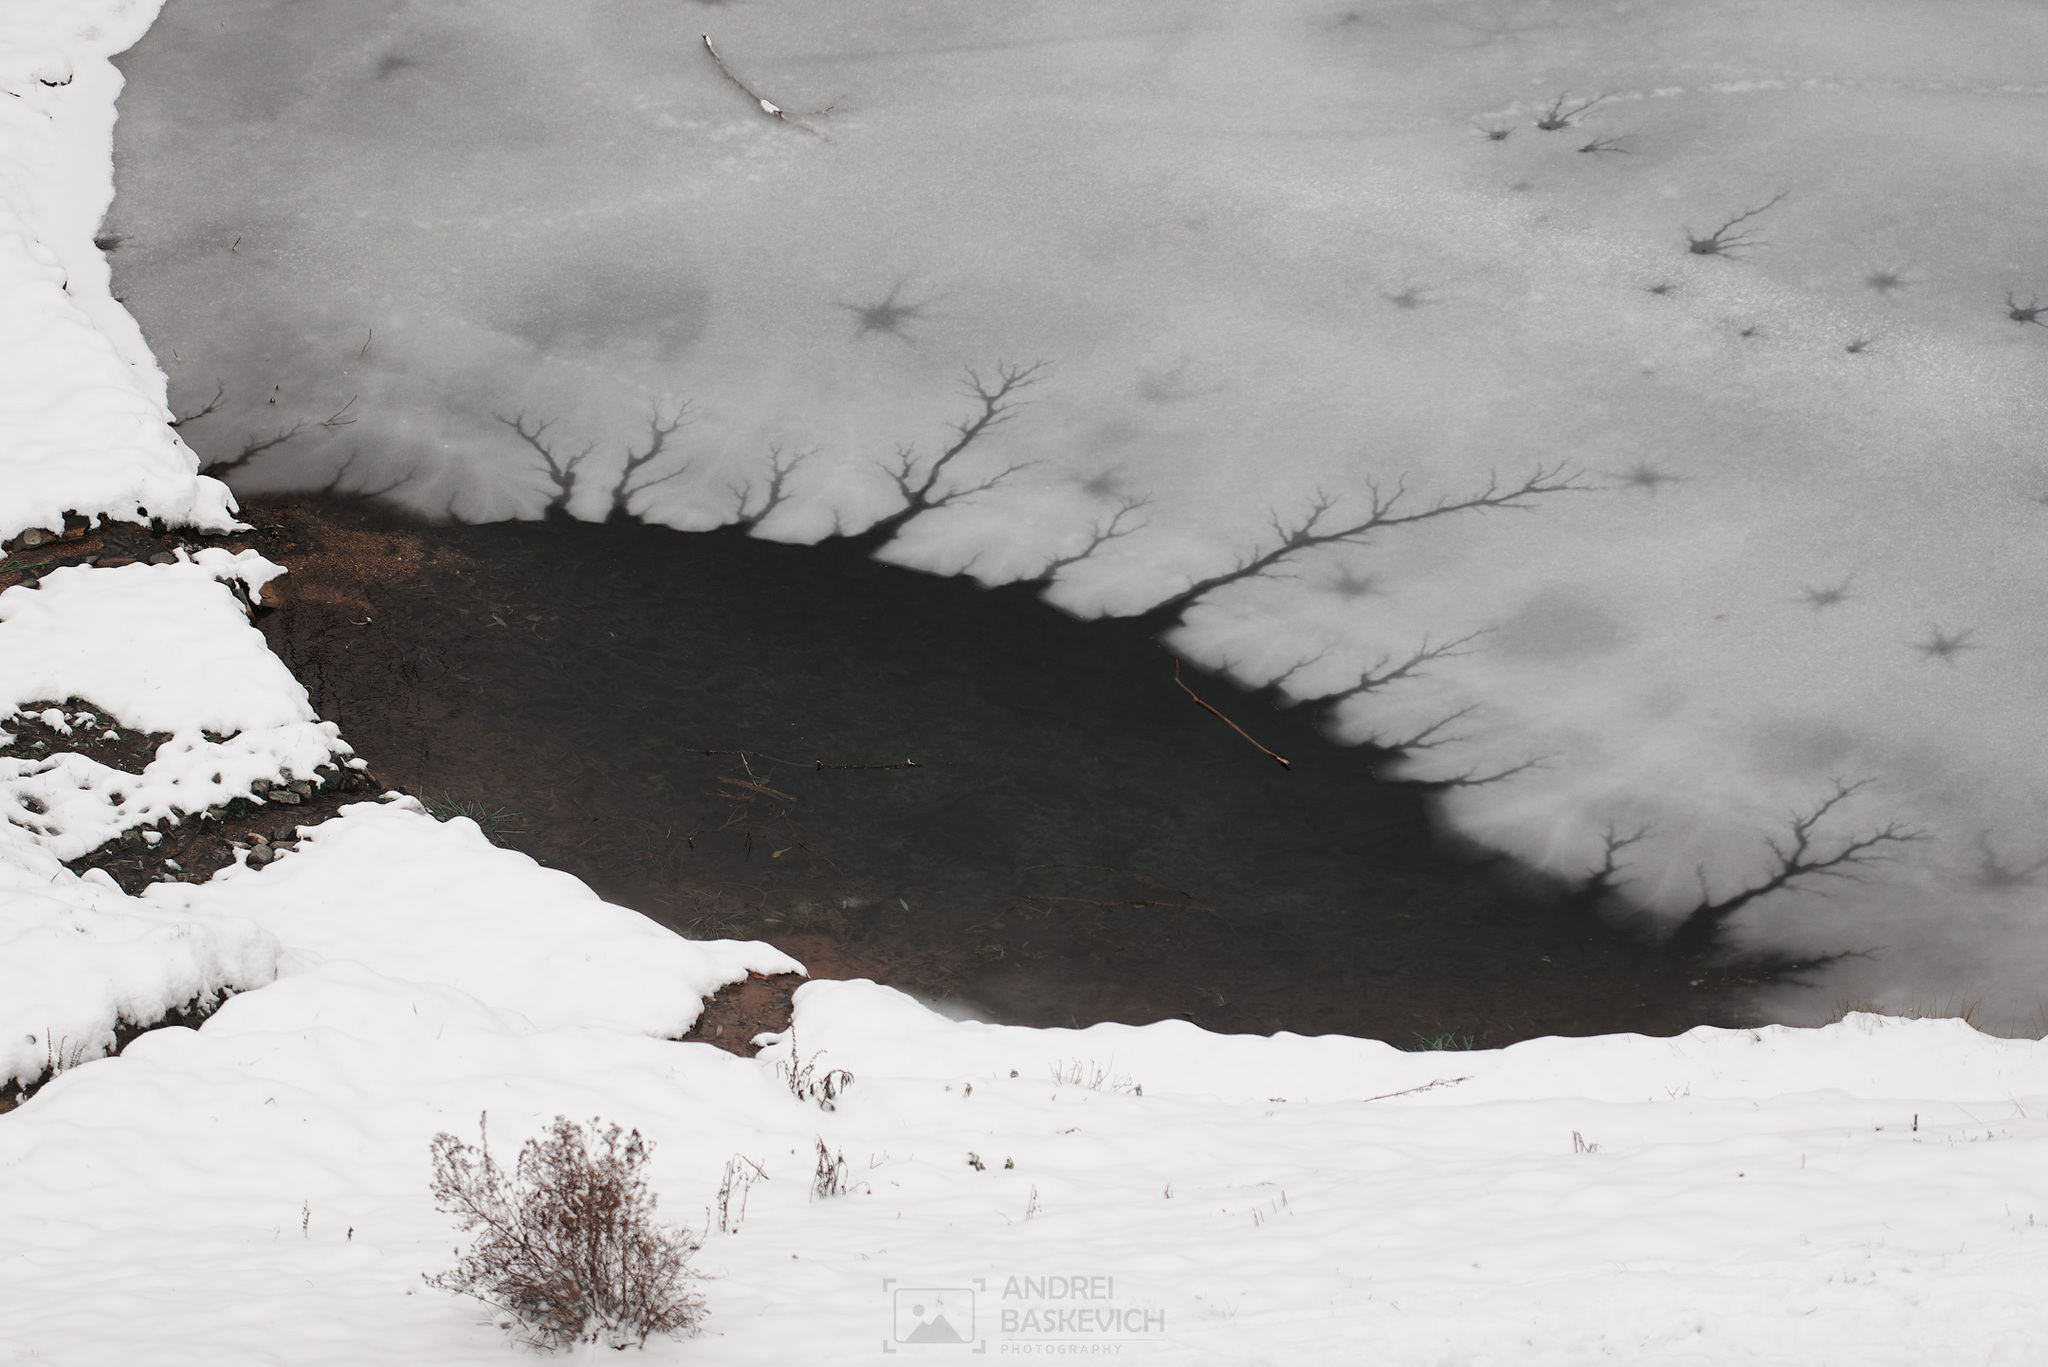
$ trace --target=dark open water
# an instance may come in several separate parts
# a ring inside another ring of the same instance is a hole
[[[1191,672],[1195,689],[1294,765],[1285,772],[1175,687],[1172,659],[1140,621],[1074,621],[1021,588],[992,590],[875,563],[846,541],[800,548],[719,533],[563,522],[425,527],[362,504],[329,504],[249,513],[286,526],[299,558],[300,602],[266,621],[272,642],[385,781],[517,814],[507,841],[686,934],[769,938],[829,976],[870,976],[1010,1022],[1063,1025],[1185,1017],[1220,1031],[1354,1032],[1407,1044],[1447,1033],[1495,1044],[1546,1033],[1669,1032],[1729,1020],[1735,999],[1530,882],[1439,843],[1423,792],[1373,780],[1371,752],[1329,745],[1312,715]],[[432,553],[418,570],[401,569],[419,546]]]

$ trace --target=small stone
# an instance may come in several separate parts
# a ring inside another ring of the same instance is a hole
[[[49,538],[47,533],[40,529],[32,528],[23,532],[17,540],[17,544],[24,548],[32,548],[40,546]]]
[[[280,788],[271,790],[267,795],[269,801],[285,805],[300,805],[304,800],[299,794],[289,789]]]
[[[258,845],[251,849],[247,858],[247,863],[252,866],[260,867],[270,862],[275,856],[267,845]]]
[[[267,794],[273,785],[269,779],[256,779],[251,784],[251,791],[257,794]]]
[[[313,791],[313,783],[303,780],[292,781],[289,786],[291,791],[296,793],[303,797],[310,797]]]
[[[152,565],[168,565],[177,563],[176,556],[168,552],[163,552],[150,557],[148,563]]]
[[[298,827],[294,824],[288,824],[278,828],[272,839],[276,841],[295,841],[298,837]]]

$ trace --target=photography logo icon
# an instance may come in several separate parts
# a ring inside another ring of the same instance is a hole
[[[894,1290],[894,1341],[899,1344],[968,1346],[975,1338],[975,1291],[965,1287],[926,1288],[899,1288]]]

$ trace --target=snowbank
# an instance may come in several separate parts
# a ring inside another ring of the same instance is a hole
[[[424,1289],[418,1275],[450,1263],[451,1227],[425,1200],[427,1141],[443,1129],[474,1139],[479,1111],[504,1155],[556,1114],[613,1118],[653,1136],[662,1213],[702,1228],[736,1154],[766,1171],[701,1254],[713,1318],[702,1340],[649,1345],[654,1362],[852,1364],[920,1350],[904,1340],[937,1295],[972,1346],[1005,1356],[1042,1355],[1079,1336],[1137,1362],[1642,1363],[2036,1361],[2048,1340],[2036,1304],[2048,1257],[2048,1047],[1974,1035],[1956,1024],[1856,1017],[1820,1032],[1696,1030],[1677,1040],[1547,1040],[1492,1054],[1407,1055],[1356,1040],[1223,1040],[1180,1026],[1045,1032],[948,1022],[871,983],[817,983],[799,989],[795,1030],[803,1060],[851,1067],[857,1079],[828,1112],[784,1086],[785,1044],[756,1059],[584,1025],[546,1029],[447,986],[333,961],[233,1000],[199,1031],[165,1030],[66,1076],[0,1124],[0,1268],[6,1268],[10,1343],[48,1363],[507,1361],[502,1336],[477,1309]],[[850,1194],[811,1199],[819,1141],[848,1161]],[[1059,1332],[1077,1310],[1114,1312],[1113,1331]],[[1466,1075],[1469,1080],[1375,1101],[1366,1098]],[[1845,1063],[1856,1095],[1831,1085]]]
[[[208,1007],[225,992],[263,986],[275,976],[278,941],[245,917],[219,916],[204,925],[125,894],[104,873],[77,877],[61,865],[132,829],[181,820],[251,791],[252,782],[302,775],[350,755],[333,724],[316,720],[303,688],[272,654],[222,580],[236,578],[252,590],[283,571],[254,554],[206,550],[172,564],[58,570],[38,587],[0,591],[0,726],[22,706],[84,699],[100,711],[42,709],[61,733],[85,727],[98,734],[120,727],[171,734],[139,775],[74,754],[0,758],[0,1085],[30,1082],[49,1070],[98,1056],[113,1044],[116,1025],[142,1026],[188,1006]]]
[[[411,799],[346,806],[338,819],[306,828],[298,850],[261,869],[239,866],[202,885],[168,883],[150,889],[151,904],[206,920],[256,920],[282,941],[286,972],[333,960],[352,960],[394,977],[444,984],[543,1026],[589,1024],[662,1037],[680,1037],[695,1023],[704,997],[749,974],[803,973],[798,962],[760,942],[687,941],[634,912],[605,903],[578,879],[491,844],[472,820],[434,821]]]
[[[110,297],[106,262],[92,239],[112,198],[111,134],[121,78],[107,59],[140,38],[159,8],[146,0],[67,0],[56,4],[13,4],[0,13],[0,233],[0,470],[0,542],[30,528],[60,529],[66,512],[225,530],[233,526],[234,500],[223,483],[197,475],[197,459],[166,423],[165,381],[132,318]]]

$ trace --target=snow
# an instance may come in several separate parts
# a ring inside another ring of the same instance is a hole
[[[152,903],[197,918],[255,919],[280,938],[287,972],[333,960],[355,961],[394,977],[442,983],[546,1027],[579,1023],[659,1036],[682,1036],[695,1022],[704,997],[753,973],[802,973],[802,965],[764,944],[687,941],[632,911],[607,904],[571,875],[543,868],[524,854],[495,847],[467,817],[437,824],[412,798],[344,807],[338,820],[303,828],[300,847],[259,870],[241,864],[203,885],[163,884],[149,890]]]
[[[68,726],[92,724],[171,733],[141,774],[132,776],[75,753],[35,758],[0,757],[0,839],[28,837],[63,860],[77,858],[129,830],[251,795],[254,781],[304,777],[351,754],[333,723],[317,720],[302,687],[274,655],[222,580],[236,579],[253,591],[284,571],[256,554],[208,548],[170,564],[60,569],[45,577],[39,591],[17,588],[0,595],[0,720],[38,701],[83,699],[102,710],[72,713]],[[64,722],[64,711],[43,707],[36,715]]]
[[[130,0],[14,5],[0,17],[0,216],[0,365],[9,379],[0,407],[0,542],[30,528],[61,529],[65,512],[167,521],[219,531],[234,526],[234,501],[225,484],[196,475],[197,459],[166,422],[165,381],[132,317],[109,294],[107,265],[92,240],[113,193],[110,150],[115,98],[122,81],[107,59],[136,40],[155,16],[157,5]]]
[[[937,1311],[996,1355],[1113,1356],[1155,1362],[1444,1364],[2040,1361],[2048,1343],[2039,1305],[2048,1234],[2048,1043],[1983,1035],[1961,1021],[1852,1014],[1828,1027],[1528,1041],[1500,1051],[1416,1053],[1357,1038],[1218,1037],[1181,1022],[1044,1031],[953,1020],[872,982],[812,982],[797,990],[793,1026],[752,1060],[677,1039],[719,985],[798,966],[766,945],[685,941],[398,795],[346,807],[268,865],[126,896],[103,874],[74,877],[61,861],[94,832],[165,819],[350,752],[254,632],[226,580],[256,587],[277,570],[257,557],[210,550],[169,565],[66,569],[0,594],[0,720],[33,703],[73,732],[113,725],[170,733],[145,775],[120,777],[57,755],[0,772],[0,1082],[59,1074],[0,1124],[0,1361],[70,1364],[501,1362],[512,1350],[485,1314],[422,1283],[452,1260],[453,1227],[428,1198],[428,1142],[488,1117],[502,1157],[558,1114],[635,1125],[654,1140],[662,1212],[706,1233],[708,1334],[648,1347],[657,1362],[826,1364],[975,1350],[904,1342]],[[1,367],[0,521],[132,507],[217,528],[230,506],[161,427],[160,376],[98,272],[42,290],[31,240],[0,231],[0,280],[56,360]],[[105,201],[106,129],[117,84],[104,57],[142,32],[150,7],[66,0],[0,14],[0,209],[74,254]],[[1544,604],[1507,654],[1560,688],[1592,688],[1545,644],[1618,632],[1597,602],[1527,577]],[[1126,82],[1173,79],[1176,48],[1139,29],[1122,36]],[[1885,48],[1867,29],[1798,21],[1772,30],[1836,55]],[[233,992],[199,1028],[159,1028],[104,1059],[113,1030]],[[741,1155],[766,1173],[713,1231],[720,1179]],[[1658,535],[1715,542],[1732,563],[1753,543],[1674,513]],[[1844,647],[1841,669],[1797,677],[1812,689],[1868,684],[1879,664]],[[813,1198],[818,1144],[847,1159],[850,1193]],[[2016,739],[2009,770],[1973,749],[1953,761],[2016,784],[2027,754]],[[791,1083],[832,1069],[852,1075],[826,1108]],[[1732,804],[1755,797],[1742,772],[1700,776]],[[956,42],[991,82],[1014,57],[976,45]],[[1216,39],[1194,21],[1172,34],[1186,60]],[[1155,376],[1200,391],[1207,378],[1167,357]],[[1616,709],[1635,696],[1623,680],[1587,704]],[[1617,596],[1640,586],[1617,541]],[[1731,76],[1708,93],[1789,87]],[[1481,48],[1525,40],[1472,26]],[[1689,485],[1644,499],[1660,515]],[[1398,13],[1375,31],[1401,51]]]
[[[1152,1313],[1119,1320],[1122,1358],[1161,1363],[1256,1362],[1567,1363],[1608,1355],[1644,1363],[2034,1361],[2044,1346],[2036,1295],[2048,1243],[2043,1169],[2048,1048],[1978,1035],[1958,1023],[1856,1016],[1825,1030],[1695,1031],[1676,1040],[1542,1040],[1491,1053],[1415,1056],[1366,1041],[1222,1040],[1174,1025],[1043,1032],[949,1022],[873,983],[817,983],[799,989],[795,1032],[802,1055],[852,1069],[857,1079],[828,1113],[782,1085],[780,1044],[755,1060],[582,1024],[544,1029],[455,989],[336,960],[234,999],[199,1031],[167,1030],[65,1076],[0,1125],[0,1250],[20,1357],[62,1363],[498,1361],[501,1332],[418,1278],[450,1262],[451,1224],[425,1200],[426,1144],[441,1129],[472,1138],[481,1111],[504,1153],[556,1114],[606,1116],[656,1138],[655,1182],[666,1215],[703,1226],[727,1159],[744,1154],[764,1167],[736,1233],[712,1235],[700,1256],[713,1318],[700,1340],[649,1345],[653,1361],[851,1363],[899,1349],[898,1288],[973,1291],[976,1339],[998,1354],[1040,1347],[1020,1312],[1080,1308]],[[1143,1094],[1053,1082],[1051,1072],[1076,1059],[1127,1068]],[[808,1193],[818,1139],[848,1160],[854,1191],[822,1201]],[[1084,1277],[1101,1300],[1004,1297],[1009,1282]],[[1377,1102],[1361,1099],[1459,1075],[1465,1082]]]

